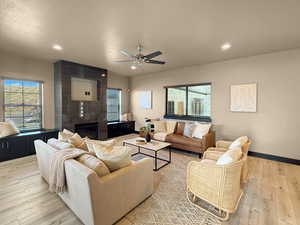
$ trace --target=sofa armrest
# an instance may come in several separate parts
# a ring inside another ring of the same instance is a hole
[[[90,177],[89,181],[90,185],[95,220],[95,224],[113,224],[127,213],[152,194],[154,189],[153,162],[150,158],[144,158],[144,159],[134,162],[129,166],[118,170],[101,178],[97,177]]]
[[[215,131],[212,131],[208,133],[204,136],[203,137],[203,145],[202,152],[206,151],[208,149],[206,148],[213,147],[215,144]]]
[[[222,154],[223,156],[223,153],[222,152],[214,151],[210,151],[208,150],[204,152],[203,159],[208,159],[217,161]]]
[[[232,142],[230,141],[220,140],[216,142],[216,147],[219,148],[224,148],[228,149]]]
[[[191,191],[196,195],[202,193],[207,192],[205,193],[212,192],[209,194],[214,195],[216,190],[220,185],[220,178],[222,174],[223,169],[221,166],[210,164],[203,163],[195,161],[192,161],[188,164],[187,169],[187,189]]]

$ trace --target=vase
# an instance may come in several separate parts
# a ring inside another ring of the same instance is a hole
[[[151,141],[151,137],[149,132],[147,132],[145,136],[145,138],[146,142],[150,142]]]

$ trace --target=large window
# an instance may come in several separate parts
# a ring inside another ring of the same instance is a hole
[[[121,101],[121,90],[119,89],[107,89],[107,121],[109,122],[113,122],[120,121],[120,117]]]
[[[183,119],[190,120],[207,121],[211,121],[210,117],[211,115],[211,86],[210,82],[205,84],[183,85],[166,87],[166,113],[165,118]]]
[[[8,79],[3,79],[1,85],[4,91],[3,94],[3,114],[4,120],[12,120],[20,130],[31,130],[38,129],[42,128],[42,82],[28,81]]]

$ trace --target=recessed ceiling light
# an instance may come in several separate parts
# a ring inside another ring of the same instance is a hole
[[[54,49],[60,51],[62,50],[62,47],[60,45],[56,44],[55,44],[51,47]]]
[[[131,68],[133,70],[135,70],[137,67],[134,65],[132,65]]]
[[[103,77],[104,77],[107,75],[105,74],[100,75]]]
[[[231,48],[232,47],[230,43],[228,42],[226,43],[224,43],[221,47],[222,50],[225,51]]]

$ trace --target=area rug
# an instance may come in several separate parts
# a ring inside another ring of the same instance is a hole
[[[172,163],[161,169],[157,172],[154,172],[155,180],[155,191],[153,195],[129,213],[116,224],[119,225],[218,225],[222,223],[214,217],[202,210],[194,206],[187,200],[186,193],[186,169],[188,162],[195,160],[199,160],[196,155],[191,154],[178,151],[172,151]],[[122,141],[126,138],[128,139],[134,137],[133,135],[118,138],[118,144],[121,145]],[[163,157],[167,157],[168,153],[163,151],[159,154]],[[135,151],[134,147],[131,147],[131,151]]]

